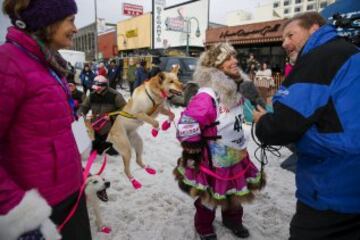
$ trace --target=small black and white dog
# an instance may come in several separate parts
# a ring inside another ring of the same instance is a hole
[[[95,216],[95,222],[98,229],[98,231],[100,231],[104,233],[110,233],[111,229],[110,228],[105,226],[103,223],[100,212],[100,201],[106,202],[109,200],[108,197],[106,190],[110,187],[110,182],[105,180],[105,179],[98,175],[92,175],[87,178],[86,183],[85,192],[88,205],[89,207],[89,205],[93,208]]]

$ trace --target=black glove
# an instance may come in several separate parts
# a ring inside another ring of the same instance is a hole
[[[239,87],[239,91],[243,96],[249,100],[254,107],[256,107],[256,105],[260,105],[262,108],[266,109],[266,104],[263,98],[262,98],[253,82],[249,81],[244,81],[242,82],[241,82]]]
[[[46,240],[39,229],[37,230],[35,230],[24,234],[17,239],[19,240]]]
[[[100,155],[107,149],[108,149],[112,147],[112,143],[104,141],[105,140],[98,139],[94,139],[96,140],[92,141],[92,151],[96,150],[99,155]]]
[[[199,168],[199,166],[202,159],[202,152],[206,142],[202,141],[192,142],[187,142],[185,141],[181,143],[182,149],[183,147],[182,156],[182,166],[185,167],[195,168],[197,171]]]

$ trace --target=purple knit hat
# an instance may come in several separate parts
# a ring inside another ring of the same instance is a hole
[[[18,28],[25,29],[29,31],[36,31],[42,28],[50,25],[69,16],[77,13],[77,6],[74,0],[31,0],[29,6],[24,10],[19,13],[19,16],[11,15],[10,17],[13,25],[17,26]]]

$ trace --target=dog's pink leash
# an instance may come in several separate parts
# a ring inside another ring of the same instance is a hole
[[[84,190],[86,186],[86,182],[87,176],[88,176],[92,165],[97,156],[97,152],[95,149],[90,155],[87,162],[86,166],[83,172],[83,183],[81,186],[77,200],[75,204],[66,218],[63,222],[63,223],[58,226],[57,229],[60,233],[63,228],[69,221],[72,218],[76,211],[80,202],[80,200],[84,192]],[[104,159],[104,160],[99,172],[98,171],[98,175],[102,173],[105,167],[107,160],[107,158],[105,154]],[[111,229],[107,228],[108,227],[104,227],[100,230],[105,233],[110,233]]]
[[[92,128],[97,132],[101,130],[107,123],[108,121],[109,123],[108,116],[106,114],[105,115],[101,117],[92,123]]]

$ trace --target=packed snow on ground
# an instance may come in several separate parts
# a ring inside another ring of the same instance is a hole
[[[173,176],[172,172],[181,153],[181,148],[175,136],[176,130],[174,125],[166,132],[161,131],[155,139],[151,134],[151,126],[145,124],[137,130],[143,138],[144,146],[143,158],[145,162],[157,170],[157,175],[150,175],[136,164],[134,156],[132,158],[131,167],[133,174],[144,186],[137,191],[133,188],[123,172],[123,163],[120,156],[109,158],[103,176],[112,183],[108,191],[109,202],[101,204],[101,214],[106,225],[112,227],[112,232],[108,234],[97,232],[94,220],[94,216],[90,208],[90,218],[93,236],[94,240],[189,240],[198,239],[193,224],[194,212],[193,199],[179,190]],[[250,231],[249,240],[284,240],[289,238],[289,224],[295,209],[295,199],[294,195],[295,187],[294,175],[278,166],[291,154],[287,149],[282,149],[280,158],[268,154],[269,162],[265,169],[267,176],[267,185],[265,189],[257,193],[255,201],[250,204],[244,205],[244,214],[243,221]],[[227,229],[222,225],[220,209],[218,209],[214,225],[219,240],[233,240],[238,239]],[[98,157],[92,168],[92,172],[96,173],[100,167],[102,158]],[[255,143],[250,139],[248,150],[252,156],[256,148]],[[183,108],[171,108],[178,119]],[[85,167],[88,152],[84,152],[83,157],[83,164]],[[250,133],[250,125],[244,125],[245,130]],[[167,118],[159,116],[160,123]],[[124,96],[128,99],[128,92],[122,92]],[[259,166],[258,162],[252,157],[253,161]]]

